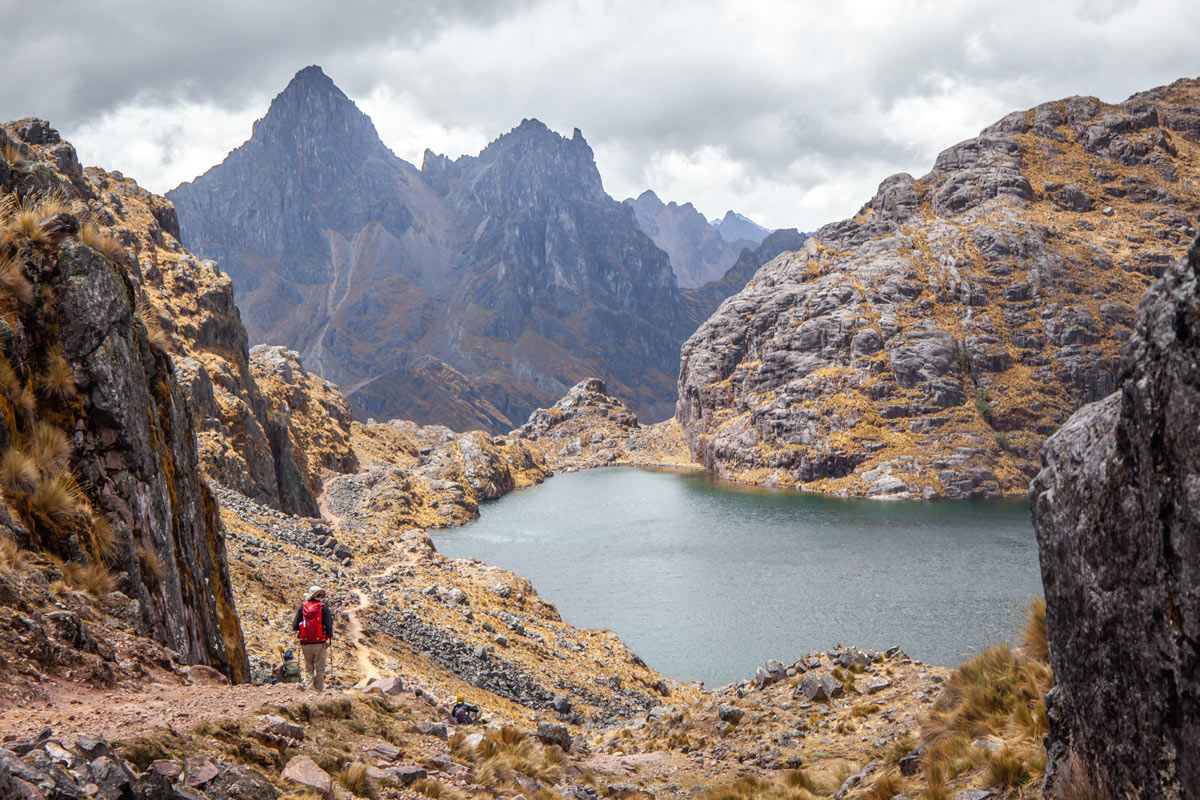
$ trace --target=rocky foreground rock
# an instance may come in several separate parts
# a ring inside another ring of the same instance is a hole
[[[1055,798],[1073,783],[1089,778],[1118,797],[1188,798],[1200,796],[1200,534],[1200,278],[1200,242],[1145,294],[1135,332],[1124,352],[1118,376],[1118,391],[1076,413],[1045,445],[1042,470],[1030,490],[1039,542],[1055,687],[1049,699],[1050,732],[1046,790]]]
[[[932,172],[917,180],[905,173],[890,177],[854,218],[822,227],[798,252],[781,255],[758,271],[742,291],[726,300],[683,346],[677,414],[695,456],[714,472],[740,481],[795,486],[840,494],[908,498],[1013,495],[1024,493],[1042,443],[1075,409],[1112,392],[1121,343],[1130,336],[1137,301],[1148,284],[1184,252],[1200,207],[1200,190],[1190,176],[1200,162],[1200,81],[1184,80],[1113,105],[1078,96],[1013,114],[939,155]]]

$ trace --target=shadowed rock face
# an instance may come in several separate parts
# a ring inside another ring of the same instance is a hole
[[[1042,454],[1043,467],[1030,489],[1039,543],[1055,686],[1049,698],[1050,728],[1047,788],[1053,797],[1068,775],[1072,756],[1083,771],[1104,782],[1115,797],[1187,798],[1200,796],[1200,542],[1200,244],[1194,242],[1191,251],[1145,294],[1138,317],[1137,328],[1122,357],[1118,392],[1077,412],[1046,444]]]
[[[717,474],[748,482],[799,486],[838,494],[896,497],[967,497],[1021,494],[1035,472],[1040,444],[1075,410],[1112,392],[1121,345],[1130,336],[1133,311],[1145,287],[1181,254],[1192,237],[1190,221],[1200,214],[1200,185],[1181,177],[1200,167],[1200,81],[1184,80],[1113,105],[1080,96],[1015,113],[939,155],[932,172],[917,181],[905,173],[888,178],[856,217],[823,227],[797,252],[785,253],[760,269],[740,292],[728,298],[683,346],[677,413],[696,458]]]
[[[52,395],[46,393],[17,415],[5,399],[2,446],[27,447],[31,423],[52,426],[70,435],[69,473],[85,498],[91,519],[102,517],[113,527],[113,552],[108,556],[118,589],[139,602],[141,627],[160,642],[178,651],[186,662],[212,664],[236,681],[248,679],[248,665],[229,580],[223,530],[213,495],[201,475],[195,424],[173,363],[162,342],[151,338],[143,315],[150,313],[139,279],[152,264],[127,248],[110,259],[86,244],[80,221],[85,205],[90,216],[111,220],[92,179],[80,168],[73,148],[42,120],[25,120],[0,126],[0,144],[19,145],[27,157],[21,164],[0,168],[0,196],[12,194],[26,200],[55,195],[72,206],[38,225],[54,233],[40,245],[18,235],[5,239],[5,249],[14,249],[39,301],[10,305],[5,316],[7,335],[2,356],[7,370],[31,387],[47,353],[59,353],[71,369],[69,388]],[[70,537],[31,511],[28,501],[9,495],[28,523],[14,534],[21,546],[34,546],[73,561],[84,561],[85,523],[77,516]],[[94,546],[87,556],[99,557]]]
[[[716,304],[699,304],[679,290],[667,256],[637,226],[631,211],[605,194],[591,149],[577,130],[569,139],[530,119],[490,144],[482,153],[453,160],[427,151],[420,170],[394,156],[380,141],[369,119],[316,67],[302,70],[255,125],[252,138],[207,173],[167,194],[177,207],[184,240],[195,252],[216,260],[232,276],[251,341],[285,345],[299,352],[307,368],[341,385],[362,414],[508,430],[588,376],[601,375],[647,419],[670,417],[674,406],[679,346]],[[404,388],[411,379],[420,385],[411,395]]]

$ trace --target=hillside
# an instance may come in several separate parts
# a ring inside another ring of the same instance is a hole
[[[1136,303],[1148,284],[1184,251],[1200,208],[1200,81],[1183,80],[1112,105],[1078,96],[1009,115],[974,138],[944,151],[926,176],[892,175],[854,218],[824,226],[796,253],[785,253],[758,271],[742,291],[727,299],[683,346],[677,414],[694,455],[714,472],[739,481],[801,487],[839,494],[914,498],[1022,495],[1036,469],[1039,445],[1076,409],[1113,391],[1119,347],[1129,337]]]
[[[381,142],[372,124],[319,68],[300,71],[254,126],[252,138],[205,174],[171,191],[185,244],[202,257],[217,259],[233,281],[250,340],[294,348],[311,371],[341,386],[361,417],[394,418],[503,432],[521,423],[535,407],[550,405],[582,378],[601,376],[648,421],[668,418],[674,409],[679,345],[727,293],[726,284],[696,297],[681,292],[667,256],[638,227],[630,210],[606,195],[590,148],[578,129],[567,139],[536,120],[526,120],[475,155],[452,160],[427,151],[420,169],[394,156]]]

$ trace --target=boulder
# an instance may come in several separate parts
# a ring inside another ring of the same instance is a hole
[[[403,684],[399,677],[392,676],[392,677],[377,679],[370,682],[364,690],[369,693],[374,692],[392,696],[399,696],[403,691]]]
[[[284,768],[280,776],[283,781],[306,787],[327,795],[332,792],[333,781],[331,776],[319,767],[309,756],[297,755],[290,760]]]
[[[559,746],[565,752],[570,752],[572,744],[572,739],[566,726],[554,722],[544,721],[539,723],[536,732],[536,736],[543,744]]]
[[[844,690],[843,685],[826,670],[807,673],[801,680],[799,691],[810,700],[817,701],[826,701],[840,696]]]
[[[868,694],[875,694],[892,686],[892,682],[886,679],[878,677],[872,677],[866,681],[866,690]]]
[[[396,760],[399,756],[401,752],[400,748],[387,742],[377,742],[363,749],[364,754],[369,757],[379,760],[391,762]]]
[[[301,740],[305,738],[304,729],[299,725],[276,715],[267,715],[264,720],[268,731],[273,734],[295,740]]]
[[[449,734],[446,723],[422,721],[417,724],[417,731],[424,735],[436,737],[444,740],[448,739]]]
[[[421,766],[414,764],[403,764],[383,770],[385,773],[399,784],[403,786],[407,786],[419,780],[422,780],[428,777],[427,771]]]
[[[744,717],[744,710],[736,706],[729,704],[721,704],[718,708],[718,715],[719,719],[734,725],[739,724]]]
[[[219,771],[216,765],[208,759],[200,756],[188,757],[184,764],[184,775],[183,780],[185,784],[193,788],[201,788],[218,775]]]
[[[1054,688],[1047,700],[1049,722],[1046,795],[1054,798],[1075,765],[1116,797],[1132,786],[1143,797],[1200,797],[1200,608],[1200,428],[1195,421],[1200,402],[1200,245],[1200,241],[1143,296],[1135,332],[1123,350],[1116,393],[1079,411],[1044,445],[1041,470],[1031,488],[1033,518],[1039,544]]]

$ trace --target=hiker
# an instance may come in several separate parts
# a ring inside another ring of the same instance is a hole
[[[293,622],[293,629],[298,632],[305,664],[305,669],[310,687],[323,692],[326,662],[329,644],[333,635],[333,613],[325,602],[326,594],[320,586],[310,586],[306,596],[306,600],[298,610]]]
[[[479,707],[465,702],[462,695],[456,695],[456,702],[451,711],[451,716],[456,723],[462,725],[474,724],[479,722],[481,711]]]
[[[272,683],[301,683],[301,674],[299,664],[295,659],[293,650],[289,649],[284,652],[283,661],[273,672]]]

